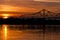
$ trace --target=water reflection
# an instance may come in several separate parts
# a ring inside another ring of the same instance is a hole
[[[48,26],[48,25],[46,26],[46,32],[43,34],[43,31],[41,31],[41,28],[40,28],[40,30],[37,30],[39,27],[42,27],[38,25],[35,25],[35,29],[33,25],[24,25],[24,26],[23,25],[6,25],[4,24],[4,25],[0,25],[0,29],[1,31],[0,31],[0,40],[40,40],[41,39],[41,40],[60,40],[60,32],[57,32],[58,30],[60,30],[60,25],[57,26],[56,25],[54,27],[52,27],[53,25],[52,26]],[[31,29],[32,26],[34,29]],[[54,27],[56,27],[55,29]],[[53,30],[55,30],[54,32]],[[2,35],[1,35],[2,32]],[[2,29],[1,28],[2,27]],[[38,28],[37,27],[38,27]],[[30,28],[30,29],[29,29]],[[36,28],[37,28],[37,29]]]
[[[7,27],[9,25],[2,25],[3,35],[3,40],[7,40],[7,30],[8,32]]]

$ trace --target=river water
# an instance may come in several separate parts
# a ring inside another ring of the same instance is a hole
[[[59,31],[60,27],[60,25],[58,29],[58,27],[52,28],[50,27],[46,28],[46,31],[44,33],[42,29],[33,29],[35,30],[29,29],[23,29],[25,30],[20,29],[21,27],[20,26],[22,25],[0,25],[0,40],[60,40],[60,29]],[[17,27],[16,28],[16,26],[17,26]]]

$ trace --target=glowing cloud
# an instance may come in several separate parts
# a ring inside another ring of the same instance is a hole
[[[20,7],[16,7],[7,5],[0,5],[1,9],[0,11],[19,11],[17,9]]]
[[[46,1],[44,0],[33,0],[36,1]]]
[[[60,2],[60,0],[33,0],[35,1],[39,1],[50,2]]]
[[[4,11],[7,12],[5,11],[9,12],[7,11],[12,12],[30,12],[35,10],[37,9],[25,7],[21,6],[20,8],[20,6],[16,6],[6,5],[0,5],[0,11]],[[32,10],[31,11],[31,9],[32,9]]]

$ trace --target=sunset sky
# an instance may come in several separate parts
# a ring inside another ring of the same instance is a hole
[[[54,12],[60,12],[60,0],[0,0],[0,11],[9,11],[22,12],[34,12],[38,11],[42,9],[46,9]]]
[[[0,0],[0,11],[13,11],[17,12],[15,11],[22,12],[33,12],[43,9],[47,9],[53,11],[53,10],[57,12],[59,12],[60,10],[60,0]]]

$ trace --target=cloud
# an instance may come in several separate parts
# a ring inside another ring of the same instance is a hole
[[[35,1],[39,1],[50,2],[60,2],[60,0],[33,0]]]
[[[60,1],[60,0],[46,0],[49,1]]]
[[[45,8],[48,9],[52,9],[57,10],[55,9],[59,10],[60,8],[60,2],[45,2],[39,1],[27,0],[12,0],[6,1],[0,0],[0,4],[3,5],[8,5],[20,7],[25,7],[30,9],[31,10],[30,8],[33,8],[34,10],[34,8],[38,10]],[[45,0],[48,1],[57,1],[55,0]],[[60,0],[56,0],[58,1]]]
[[[46,6],[60,6],[60,2],[42,2],[40,1],[36,2],[38,1],[28,0],[10,0],[6,1],[0,0],[0,4],[5,5],[13,5],[20,6],[29,7],[33,7]],[[49,0],[45,0],[47,1]],[[50,0],[52,1],[54,0]]]

